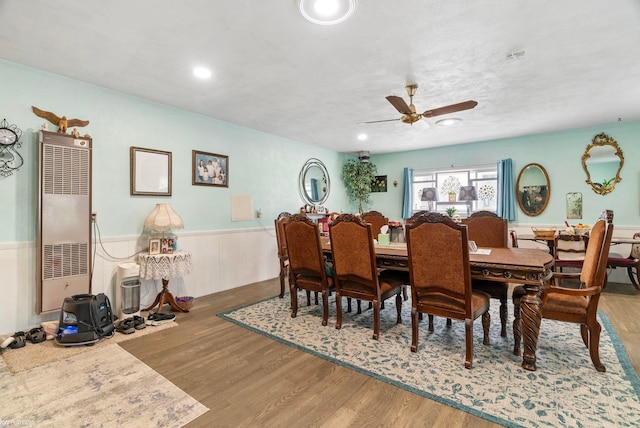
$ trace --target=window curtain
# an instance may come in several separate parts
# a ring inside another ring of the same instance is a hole
[[[409,168],[404,168],[404,183],[403,192],[402,213],[402,217],[406,219],[411,217],[413,213],[412,207],[413,205],[412,197],[413,169]]]
[[[318,189],[317,184],[318,186],[318,180],[314,178],[310,178],[311,194],[311,199],[314,201],[318,201],[320,200],[318,196]]]
[[[497,207],[496,214],[501,217],[510,221],[515,221],[515,200],[516,196],[515,189],[515,184],[512,159],[499,160],[497,164]]]

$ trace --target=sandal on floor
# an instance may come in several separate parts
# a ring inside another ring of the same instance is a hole
[[[176,317],[174,314],[152,313],[150,313],[147,318],[146,325],[157,326],[169,322],[174,321]]]
[[[35,344],[40,343],[45,341],[47,336],[42,327],[38,327],[30,330],[26,335],[26,339],[31,341],[32,344]]]
[[[135,332],[135,323],[133,318],[127,318],[117,322],[115,325],[115,330],[118,332],[125,334],[130,334]]]
[[[26,337],[24,331],[18,331],[13,335],[2,343],[3,348],[9,347],[13,349],[21,348],[26,345]]]
[[[134,323],[134,327],[136,330],[140,330],[146,328],[146,325],[145,320],[143,317],[136,315],[133,316]]]

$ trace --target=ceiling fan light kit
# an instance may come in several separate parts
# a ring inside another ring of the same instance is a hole
[[[352,15],[356,7],[356,0],[299,0],[299,5],[300,11],[304,18],[313,23],[321,25],[333,25],[344,21]]]

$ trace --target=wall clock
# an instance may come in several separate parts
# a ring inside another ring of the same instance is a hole
[[[22,134],[22,131],[15,124],[11,125],[4,119],[0,124],[0,175],[6,177],[12,174],[12,172],[22,166],[24,161],[21,155],[17,152],[16,148],[21,146],[19,140]]]
[[[15,125],[9,125],[5,118],[0,124],[0,144],[7,146],[8,145],[12,145],[16,143],[19,139],[22,133],[22,131]]]

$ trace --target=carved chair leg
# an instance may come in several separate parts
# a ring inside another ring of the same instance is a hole
[[[592,325],[588,326],[589,330],[589,350],[591,359],[594,366],[598,372],[605,372],[606,370],[605,366],[601,362],[599,356],[599,342],[601,330],[601,325],[596,321]]]
[[[473,353],[473,320],[467,319],[465,322],[465,345],[466,349],[465,364],[465,368],[469,369],[472,367]]]
[[[514,349],[513,351],[514,355],[521,355],[521,349],[520,347],[521,343],[521,325],[520,298],[516,298],[518,299],[513,299],[514,311],[513,331],[514,341]]]
[[[378,340],[379,336],[380,314],[380,302],[376,300],[375,300],[371,303],[373,303],[374,319],[374,329],[373,338],[374,340]]]
[[[342,320],[342,298],[341,294],[336,291],[336,329],[340,329],[341,328]],[[349,308],[351,303],[350,298],[347,298]]]
[[[420,314],[415,307],[412,307],[411,314],[411,323],[412,333],[411,352],[417,352],[418,332],[418,315]]]
[[[506,337],[507,335],[507,324],[508,314],[507,297],[505,296],[500,299],[500,308],[501,330],[501,337]]]
[[[408,296],[407,287],[406,285],[403,285],[403,297],[406,302],[408,300]]]
[[[434,323],[433,325],[434,316],[430,314],[428,314],[428,330],[429,332],[433,332],[434,330]]]
[[[298,308],[298,299],[297,290],[293,284],[290,288],[291,302],[291,317],[294,318],[296,317]]]
[[[452,326],[452,320],[449,318],[447,318],[446,323],[446,327],[449,328]]]
[[[349,312],[349,314],[352,310],[352,300],[349,296],[347,299],[347,312]]]
[[[402,303],[403,299],[401,293],[399,292],[396,296],[397,319],[397,324],[401,324],[402,322],[401,311],[402,313]]]
[[[311,306],[311,292],[308,290],[306,290],[307,302],[307,306]]]
[[[280,263],[280,272],[279,276],[280,284],[280,291],[279,298],[283,298],[285,290],[285,283],[286,269],[287,269],[282,261]]]
[[[490,316],[489,311],[484,312],[482,315],[483,337],[483,345],[489,345],[489,336],[490,320]]]
[[[638,290],[640,290],[639,284],[640,280],[640,274],[637,267],[636,268],[636,276],[634,279],[633,271],[633,267],[628,267],[627,270],[628,275],[634,287]]]

